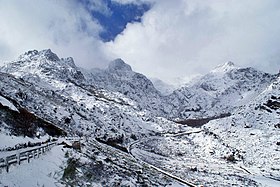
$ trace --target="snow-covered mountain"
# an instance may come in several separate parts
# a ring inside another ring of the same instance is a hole
[[[69,131],[79,131],[80,133],[91,134],[95,132],[94,136],[100,135],[103,139],[125,137],[121,140],[127,143],[127,138],[133,137],[137,138],[150,132],[151,133],[157,129],[157,124],[153,122],[156,118],[146,123],[145,118],[150,118],[149,114],[142,111],[137,102],[140,99],[144,99],[148,97],[146,94],[157,94],[157,92],[147,78],[139,74],[132,72],[130,67],[119,60],[112,62],[107,70],[109,79],[120,74],[126,74],[128,80],[132,79],[138,86],[137,90],[133,90],[128,83],[121,84],[124,77],[120,75],[120,80],[110,82],[114,88],[118,87],[122,90],[134,92],[125,95],[136,95],[136,99],[132,100],[117,92],[112,92],[99,88],[95,89],[97,82],[93,86],[87,83],[93,80],[85,80],[84,76],[78,69],[71,58],[60,59],[53,53],[49,50],[42,51],[30,51],[19,57],[19,59],[5,66],[0,69],[3,73],[0,74],[1,78],[2,95],[17,101],[20,106],[25,108],[47,120],[52,122]],[[142,87],[140,94],[136,94],[136,91]],[[104,83],[109,84],[107,81],[100,81]],[[161,124],[166,123],[161,120]]]
[[[117,59],[109,64],[108,68],[104,70],[98,69],[94,69],[89,72],[84,72],[86,78],[89,82],[97,87],[116,92],[120,92],[137,103],[141,109],[147,110],[151,112],[155,115],[173,119],[176,118],[183,120],[190,118],[205,118],[223,115],[232,113],[237,108],[245,104],[260,93],[275,79],[275,75],[271,75],[251,68],[246,68],[236,67],[231,61],[219,66],[204,76],[192,82],[192,84],[188,85],[167,94],[162,94],[154,87],[152,82],[143,75],[132,71],[131,67],[120,59]]]
[[[104,89],[115,92],[118,92],[135,101],[138,105],[141,110],[147,110],[152,111],[156,113],[160,113],[161,109],[160,105],[162,99],[161,94],[158,90],[156,90],[152,82],[145,76],[139,73],[133,71],[131,67],[122,60],[117,58],[116,60],[112,61],[106,69],[93,69],[88,72],[84,71],[84,73],[88,82],[93,85],[100,89]]]
[[[280,127],[280,77],[278,74],[278,78],[274,81],[261,93],[246,104],[238,108],[231,117],[222,119],[216,121],[212,121],[205,126],[206,129],[215,134],[231,147],[237,147],[238,154],[242,154],[244,165],[249,168],[252,173],[261,173],[266,176],[270,176],[279,180],[280,166],[280,159],[279,155],[280,147],[279,133]]]
[[[168,97],[168,103],[172,103],[171,109],[174,116],[182,119],[191,118],[199,118],[217,116],[228,113],[232,113],[237,108],[248,102],[256,97],[265,90],[268,85],[277,77],[273,75],[256,70],[252,68],[243,68],[235,66],[232,62],[228,62],[219,66],[206,75],[195,81],[189,86],[183,87],[177,90]]]
[[[50,50],[34,50],[25,53],[16,60],[0,68],[0,135],[2,142],[9,142],[9,147],[21,136],[21,141],[27,142],[39,133],[47,140],[47,136],[78,135],[84,138],[83,147],[80,153],[69,149],[66,157],[76,160],[79,173],[73,180],[60,179],[59,183],[80,186],[120,185],[135,186],[160,186],[185,184],[183,179],[188,180],[195,184],[204,184],[208,186],[230,186],[234,184],[241,186],[263,186],[253,177],[268,176],[277,180],[280,166],[279,160],[280,98],[280,82],[279,75],[273,75],[250,68],[237,67],[231,62],[225,63],[188,85],[176,90],[169,94],[163,94],[159,92],[148,78],[141,74],[133,71],[131,67],[120,59],[112,61],[106,69],[93,69],[89,71],[77,67],[72,58],[60,58]],[[175,123],[174,119],[185,120],[199,120],[203,121],[204,126],[191,127]],[[212,120],[221,117],[225,117],[228,112],[232,115],[225,118]],[[55,149],[59,154],[63,157],[63,152]],[[15,132],[16,127],[21,127],[19,131]]]
[[[61,59],[49,49],[46,50],[38,51],[37,50],[29,51],[20,56],[16,61],[12,62],[1,68],[1,71],[7,73],[12,74],[17,77],[21,77],[23,79],[33,79],[33,83],[38,79],[42,79],[42,81],[57,80],[61,80],[69,82],[74,81],[72,82],[80,83],[85,80],[82,74],[75,65],[73,60],[71,57],[63,59]],[[52,81],[47,83],[52,84]]]

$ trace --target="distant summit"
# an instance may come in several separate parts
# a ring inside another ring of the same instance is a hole
[[[39,50],[31,50],[19,56],[19,60],[25,61],[26,60],[38,60],[40,58],[45,58],[50,61],[58,61],[61,59],[58,56],[49,49],[44,49],[46,50],[37,51]]]
[[[7,73],[12,74],[17,77],[25,78],[26,80],[34,78],[34,74],[35,75],[42,78],[42,80],[49,81],[55,79],[63,81],[67,80],[67,81],[71,80],[73,82],[79,81],[83,81],[84,79],[83,75],[77,67],[74,62],[73,57],[61,58],[61,59],[54,53],[49,49],[39,51],[37,50],[30,50],[19,56],[17,60],[10,63],[2,67],[0,67],[0,71]]]
[[[132,70],[131,66],[125,63],[122,59],[119,58],[113,61],[109,64],[108,69],[110,71],[132,71]]]
[[[59,61],[60,59],[58,56],[49,49],[45,49],[47,50],[43,50],[39,52],[39,54],[45,57],[46,57],[47,60],[54,61]]]
[[[233,69],[239,68],[233,63],[234,62],[229,61],[225,63],[217,66],[216,68],[211,71],[211,72],[215,73],[213,72],[227,72]]]

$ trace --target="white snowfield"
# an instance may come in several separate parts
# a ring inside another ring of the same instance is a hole
[[[7,106],[8,107],[12,110],[19,112],[15,106],[9,101],[5,98],[1,96],[0,97],[0,104],[4,105],[2,106]]]

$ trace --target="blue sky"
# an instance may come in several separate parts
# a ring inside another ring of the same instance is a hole
[[[278,73],[280,66],[280,26],[279,22],[280,16],[280,0],[227,0],[223,1],[215,0],[89,0],[29,0],[25,1],[13,0],[0,0],[0,65],[7,61],[11,61],[15,59],[21,54],[29,50],[35,49],[40,50],[49,48],[61,57],[73,57],[77,66],[89,69],[94,68],[105,68],[112,59],[121,58],[136,71],[144,74],[149,77],[159,78],[167,82],[177,84],[182,80],[188,80],[192,77],[209,72],[213,68],[228,61],[232,61],[240,67],[254,67],[260,70],[272,73]]]
[[[151,5],[149,3],[133,4],[122,4],[115,2],[110,1],[112,0],[103,0],[103,2],[107,7],[107,11],[93,10],[92,11],[89,7],[89,2],[88,0],[84,0],[83,3],[87,10],[90,12],[94,19],[97,19],[98,21],[102,26],[104,30],[99,34],[102,40],[106,42],[112,40],[125,29],[125,28],[128,22],[129,23],[141,22],[141,17],[142,19],[143,14],[149,10]]]

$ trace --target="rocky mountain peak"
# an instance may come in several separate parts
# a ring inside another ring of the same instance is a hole
[[[19,56],[18,60],[20,61],[31,60],[36,56],[38,56],[39,53],[38,50],[31,50],[29,51],[28,51],[23,54]]]
[[[53,61],[59,61],[60,59],[58,56],[49,49],[45,49],[47,50],[43,50],[39,52],[39,55],[44,57],[48,60]]]
[[[233,62],[229,61],[224,64],[227,66],[235,66],[235,64]]]
[[[58,56],[49,49],[44,49],[46,50],[37,51],[39,50],[32,50],[28,51],[21,55],[20,55],[18,60],[21,61],[25,61],[38,60],[40,58],[44,58],[50,61],[58,61],[61,59]]]
[[[233,62],[229,61],[225,63],[217,66],[214,70],[210,71],[213,73],[222,72],[227,72],[234,69],[238,68]]]
[[[37,50],[32,50],[28,51],[21,55],[19,57],[17,61],[20,62],[25,62],[23,63],[27,66],[31,64],[29,63],[32,62],[37,64],[41,64],[41,66],[46,66],[44,65],[48,64],[51,66],[55,65],[55,66],[59,65],[60,66],[69,66],[73,68],[77,68],[72,57],[63,58],[59,58],[58,55],[52,52],[51,49],[46,49],[44,50],[39,51]]]
[[[48,81],[48,79],[55,79],[63,81],[70,80],[75,81],[73,82],[80,81],[84,81],[84,76],[80,71],[75,64],[73,58],[69,57],[60,59],[58,56],[49,49],[39,51],[33,50],[26,52],[20,56],[17,60],[10,63],[2,67],[0,67],[0,71],[11,74],[15,75],[16,77],[20,77],[30,81],[34,75]]]
[[[123,60],[119,58],[120,59],[117,59],[113,61],[109,64],[108,69],[110,71],[132,71],[132,69],[130,65],[126,64]]]
[[[26,52],[22,55],[31,56],[39,55],[37,54],[39,53],[38,50],[31,50]]]

